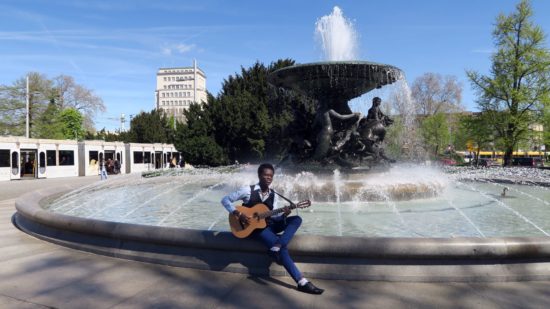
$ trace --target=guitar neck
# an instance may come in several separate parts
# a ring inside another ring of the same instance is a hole
[[[278,208],[270,211],[259,214],[259,216],[258,217],[262,219],[284,212],[284,208]],[[297,208],[297,205],[289,205],[291,206],[286,206],[291,210]]]

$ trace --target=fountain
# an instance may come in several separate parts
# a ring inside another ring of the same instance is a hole
[[[349,109],[348,100],[378,87],[392,83],[402,77],[400,70],[392,66],[349,60],[354,56],[335,47],[326,49],[337,61],[298,65],[274,72],[268,79],[276,86],[299,91],[318,101],[317,118],[327,119],[301,138],[310,144],[291,153],[289,161],[297,166],[328,166],[322,174],[305,171],[290,174],[278,168],[274,181],[275,189],[295,200],[310,198],[314,207],[300,211],[304,224],[289,247],[304,275],[313,278],[401,281],[497,281],[550,279],[550,213],[548,209],[550,173],[542,173],[527,186],[516,168],[512,174],[505,168],[478,170],[461,169],[443,172],[437,168],[388,163],[382,152],[371,150],[383,148],[379,135],[365,148],[360,147],[362,126],[372,129],[371,125]],[[218,202],[230,189],[256,182],[255,166],[234,166],[216,169],[168,170],[158,177],[144,178],[139,175],[126,175],[79,189],[68,185],[54,190],[31,192],[17,200],[14,222],[19,228],[37,237],[66,246],[106,255],[177,266],[257,274],[285,274],[281,266],[271,265],[260,243],[238,240],[228,233],[227,213]],[[321,18],[317,24],[324,45],[329,46],[335,39],[321,34],[336,33],[347,41],[355,36],[338,8],[331,16]],[[509,190],[506,197],[499,196],[504,186]],[[347,28],[347,34],[339,33]]]
[[[382,114],[374,104],[368,116],[362,118],[360,113],[353,113],[347,103],[352,99],[358,97],[372,90],[395,82],[403,77],[401,70],[390,65],[355,60],[356,35],[350,22],[345,19],[340,8],[335,7],[331,15],[322,17],[316,24],[316,32],[321,42],[327,61],[323,62],[295,65],[277,70],[268,77],[268,82],[276,87],[297,91],[317,102],[316,113],[312,128],[297,132],[288,157],[290,162],[301,165],[315,163],[325,166],[335,165],[346,168],[356,168],[362,166],[370,167],[392,161],[385,156],[382,145],[386,126],[393,122],[390,118]]]

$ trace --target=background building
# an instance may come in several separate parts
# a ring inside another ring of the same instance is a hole
[[[157,79],[155,95],[156,99],[156,108],[164,111],[169,116],[173,116],[180,121],[184,121],[183,111],[189,107],[192,102],[201,103],[206,102],[207,98],[206,91],[206,76],[202,70],[197,66],[195,61],[193,66],[189,67],[160,68],[157,73]]]

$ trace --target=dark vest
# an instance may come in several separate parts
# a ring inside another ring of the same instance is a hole
[[[256,190],[255,192],[254,188],[255,186],[254,185],[250,187],[251,191],[250,199],[249,199],[248,203],[244,204],[243,202],[243,206],[250,208],[260,203],[264,204],[271,210],[273,210],[274,199],[274,195],[273,191],[271,191],[268,198],[264,201],[263,202],[260,196],[260,191],[262,190]]]

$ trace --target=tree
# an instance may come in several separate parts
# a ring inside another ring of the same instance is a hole
[[[207,103],[203,105],[194,103],[190,105],[188,109],[184,110],[184,114],[187,121],[186,123],[177,127],[175,142],[175,146],[182,154],[185,161],[195,165],[210,165],[215,166],[229,163],[229,160],[224,150],[216,141],[215,136],[214,117],[211,116],[212,106],[220,103],[211,95],[207,93]]]
[[[128,132],[111,132],[107,131],[104,127],[102,129],[95,132],[87,131],[86,130],[85,139],[88,140],[102,140],[110,142],[119,141],[130,142],[130,139],[128,137]]]
[[[216,97],[209,94],[207,102],[199,106],[192,105],[184,114],[187,122],[178,128],[176,140],[177,149],[183,153],[186,160],[194,164],[218,165],[237,160],[242,162],[282,158],[292,138],[292,134],[312,125],[303,119],[313,119],[313,117],[305,117],[305,114],[314,114],[314,104],[297,94],[272,87],[267,83],[267,78],[270,73],[280,68],[295,64],[290,58],[271,63],[268,67],[258,61],[251,68],[241,68],[241,72],[224,80],[220,94]]]
[[[131,127],[127,134],[127,139],[129,142],[144,143],[172,143],[174,140],[173,136],[174,136],[173,128],[170,126],[167,118],[162,111],[157,110],[153,110],[150,112],[141,112],[131,120]]]
[[[459,122],[459,126],[461,134],[466,140],[467,146],[475,151],[475,157],[479,160],[479,153],[483,148],[487,148],[492,145],[494,147],[495,138],[493,134],[493,130],[488,121],[489,118],[494,117],[487,112],[485,113],[480,113],[472,115],[465,115],[460,118]],[[476,166],[480,161],[476,160]]]
[[[204,107],[205,112],[213,118],[213,136],[217,144],[222,147],[229,161],[254,161],[267,158],[281,158],[286,146],[290,144],[290,135],[287,129],[297,118],[293,108],[300,108],[300,102],[299,95],[283,92],[270,86],[267,81],[267,76],[275,70],[294,64],[294,60],[284,59],[271,63],[268,67],[258,61],[251,68],[241,68],[241,72],[224,80],[220,94],[216,98],[212,97]],[[307,124],[302,122],[302,126]]]
[[[97,112],[105,112],[106,108],[101,98],[94,94],[93,90],[88,89],[85,87],[76,83],[73,77],[64,75],[61,75],[54,78],[52,83],[55,93],[58,98],[58,103],[61,109],[69,108],[73,108],[80,112],[84,117],[84,125],[87,130],[94,131],[93,118]]]
[[[44,113],[49,109],[48,113],[53,112],[53,103],[60,112],[68,108],[73,108],[84,115],[83,125],[90,131],[94,131],[92,119],[96,112],[105,110],[102,100],[93,94],[93,91],[75,83],[73,77],[60,75],[52,80],[37,72],[26,74],[29,78],[29,123],[30,137],[44,137],[52,133],[53,118],[45,117]],[[26,107],[27,85],[25,76],[17,80],[10,86],[0,85],[0,130],[0,134],[25,135],[26,119]],[[40,132],[43,128],[46,132]]]
[[[416,104],[416,113],[420,115],[434,115],[438,113],[454,113],[462,110],[461,102],[462,92],[462,86],[457,80],[456,76],[446,76],[444,77],[439,74],[433,73],[425,73],[425,74],[415,79],[411,88],[411,94]]]
[[[546,105],[543,111],[542,125],[543,123],[543,143],[545,151],[546,153],[549,149],[550,145],[550,105]]]
[[[43,114],[38,118],[36,132],[36,138],[61,139],[65,138],[63,131],[63,125],[60,119],[61,110],[54,100],[52,99]]]
[[[503,142],[504,152],[504,165],[510,165],[513,152],[518,142],[527,137],[530,124],[539,120],[544,106],[550,105],[550,54],[545,45],[545,36],[541,28],[535,25],[531,20],[533,13],[529,0],[522,0],[516,7],[516,11],[507,16],[502,14],[498,16],[496,26],[493,35],[497,50],[492,56],[492,63],[490,75],[483,75],[474,71],[468,71],[467,74],[473,86],[477,91],[479,96],[477,104],[481,112],[490,112],[488,121]]]
[[[26,113],[25,106],[25,101],[21,100],[19,92],[17,88],[12,86],[4,86],[2,85],[0,89],[0,134],[5,135],[13,135],[18,136],[25,135],[25,119]]]
[[[421,126],[421,135],[423,136],[425,143],[430,150],[430,151],[436,158],[444,146],[449,144],[450,140],[449,129],[447,123],[447,119],[444,113],[437,113],[427,117],[422,121]]]
[[[0,115],[0,127],[4,129],[4,134],[17,135],[24,135],[26,130],[26,118],[27,84],[26,77],[22,77],[14,82],[11,86],[1,86],[2,92],[0,107],[3,111]],[[49,102],[53,97],[51,89],[51,81],[47,79],[43,74],[32,72],[27,75],[29,79],[29,137],[34,137],[38,135],[36,128],[38,118],[45,110]]]
[[[80,112],[74,108],[65,108],[59,115],[59,121],[61,125],[61,130],[65,139],[75,139],[80,140],[84,137],[85,133],[83,126],[83,122],[84,118]]]

